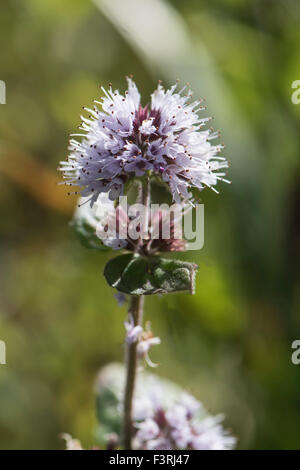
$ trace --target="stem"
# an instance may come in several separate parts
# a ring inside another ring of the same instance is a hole
[[[138,200],[139,203],[144,205],[145,206],[145,210],[143,224],[142,223],[143,228],[147,232],[146,236],[148,239],[149,221],[150,210],[151,188],[150,177],[147,175],[145,179],[141,184],[139,189]],[[143,237],[140,238],[137,250],[143,245]]]
[[[123,427],[124,445],[124,449],[131,450],[131,445],[133,428],[132,423],[132,410],[137,367],[137,342],[127,345],[126,358],[126,365],[127,369],[126,384],[124,402],[124,422]],[[133,318],[134,326],[142,325],[144,297],[142,296],[131,296],[128,314]]]
[[[123,440],[124,449],[128,450],[132,450],[132,438],[133,432],[132,413],[135,385],[138,361],[137,354],[137,342],[127,345],[125,362],[126,366],[126,380],[124,402]],[[132,318],[135,326],[142,326],[144,300],[144,296],[131,296],[128,314],[129,322]],[[146,213],[145,217],[147,221],[150,202],[150,179],[148,176],[145,181],[140,185],[138,197],[138,201],[146,206]],[[140,241],[141,245],[143,242],[141,239]],[[137,248],[138,251],[139,246]]]

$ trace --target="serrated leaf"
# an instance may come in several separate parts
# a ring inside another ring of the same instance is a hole
[[[182,291],[190,291],[192,294],[194,290],[194,279],[197,265],[179,260],[166,259],[159,257],[144,257],[133,254],[127,254],[115,258],[109,261],[105,267],[104,272],[105,277],[109,285],[124,293],[132,295],[140,295],[163,294]]]

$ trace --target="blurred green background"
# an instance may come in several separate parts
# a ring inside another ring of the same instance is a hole
[[[227,425],[238,438],[240,449],[300,449],[300,367],[291,363],[291,342],[300,337],[299,247],[298,238],[300,229],[297,211],[299,204],[300,107],[291,103],[291,83],[300,78],[300,2],[296,0],[97,0],[6,0],[0,11],[0,79],[6,81],[7,105],[0,105],[0,338],[7,344],[7,365],[0,366],[0,448],[5,449],[43,449],[64,447],[57,434],[68,431],[88,446],[94,443],[95,414],[93,384],[98,369],[111,361],[122,360],[126,307],[119,308],[102,275],[104,264],[110,256],[83,249],[68,224],[77,200],[67,197],[65,188],[56,186],[58,161],[66,158],[68,133],[76,131],[82,104],[89,106],[99,95],[99,84],[125,89],[125,74],[132,73],[144,97],[150,93],[160,78],[168,85],[179,79],[190,82],[196,97],[205,97],[209,115],[215,116],[214,127],[221,129],[231,167],[229,173],[232,185],[220,185],[220,196],[207,190],[202,193],[205,206],[205,245],[202,251],[185,255],[199,264],[196,296],[174,295],[146,299],[146,318],[151,320],[154,333],[163,339],[162,345],[154,349],[151,358],[160,363],[159,374],[175,381],[196,395],[212,413],[225,412]]]

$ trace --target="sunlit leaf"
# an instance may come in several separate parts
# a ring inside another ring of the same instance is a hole
[[[178,260],[166,259],[159,257],[144,257],[133,254],[127,254],[115,258],[109,261],[105,267],[104,274],[108,284],[122,292],[133,295],[140,295],[163,294],[182,291],[189,291],[193,294],[194,288],[194,279],[197,266],[194,264]]]

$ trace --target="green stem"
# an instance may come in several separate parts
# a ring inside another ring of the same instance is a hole
[[[137,342],[127,345],[125,362],[126,366],[126,379],[124,401],[123,441],[124,449],[128,450],[132,450],[132,441],[133,431],[132,412],[137,369],[138,364],[137,351]],[[142,326],[143,316],[144,296],[131,296],[128,314],[129,321],[133,321],[134,326]],[[148,221],[148,214],[150,203],[150,179],[148,176],[140,186],[138,197],[138,202],[144,204],[146,207],[146,213],[145,217]]]
[[[138,363],[137,356],[137,342],[127,345],[126,358],[126,367],[127,371],[124,404],[124,414],[123,433],[124,449],[128,450],[132,450],[132,436],[133,432],[132,415],[132,411],[134,395],[137,367]],[[133,319],[134,326],[142,325],[144,296],[131,296],[128,316]]]
[[[141,184],[139,189],[138,200],[137,202],[144,205],[145,207],[143,226],[144,229],[148,229],[150,210],[150,203],[151,195],[150,188],[151,190],[150,181],[150,177],[147,175],[144,180]],[[137,247],[137,251],[143,244],[143,238],[142,236]],[[148,234],[147,237],[148,239]]]

